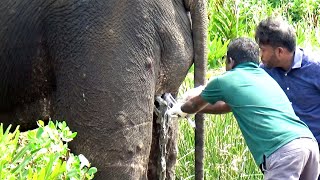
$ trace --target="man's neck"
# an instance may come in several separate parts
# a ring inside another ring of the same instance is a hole
[[[285,56],[283,57],[282,64],[280,67],[286,71],[289,71],[291,69],[294,59],[294,51],[293,53],[289,53]]]

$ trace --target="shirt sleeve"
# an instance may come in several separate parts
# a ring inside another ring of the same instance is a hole
[[[211,104],[213,104],[220,100],[223,100],[223,96],[219,81],[219,77],[215,77],[214,79],[210,80],[206,87],[205,88],[202,92],[200,96],[206,101]]]

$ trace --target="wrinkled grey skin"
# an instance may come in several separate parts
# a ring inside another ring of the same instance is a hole
[[[36,120],[41,119],[66,120],[72,131],[77,131],[78,135],[71,144],[72,152],[84,154],[99,171],[96,175],[96,179],[152,179],[157,176],[150,169],[148,174],[148,167],[156,166],[149,155],[153,153],[151,149],[153,125],[153,112],[155,96],[160,95],[166,92],[176,93],[194,59],[203,59],[205,55],[205,30],[204,1],[197,1],[196,5],[190,0],[101,0],[0,0],[0,120],[6,125],[11,124],[15,125],[20,124],[22,130],[36,127]],[[194,27],[192,32],[188,12],[190,10]],[[168,154],[173,153],[171,158],[175,159],[175,150],[172,146]]]

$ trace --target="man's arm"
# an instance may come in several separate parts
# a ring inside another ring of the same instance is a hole
[[[222,101],[218,101],[218,102],[214,104],[210,104],[203,99],[200,95],[199,95],[192,98],[182,105],[181,108],[182,111],[189,114],[193,114],[199,112],[203,113],[216,114],[221,114],[226,113],[231,111],[230,107],[224,102]]]
[[[223,101],[219,101],[214,104],[209,104],[204,108],[200,111],[201,113],[214,114],[222,114],[231,112],[231,108]]]

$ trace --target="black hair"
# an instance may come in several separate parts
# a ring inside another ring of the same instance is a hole
[[[273,48],[278,47],[282,47],[287,48],[289,52],[293,52],[295,50],[296,46],[296,37],[294,28],[286,21],[284,20],[280,17],[269,17],[266,19],[262,20],[256,28],[255,37],[256,42],[260,45],[269,45],[273,47]]]
[[[233,40],[229,43],[227,53],[227,60],[229,63],[229,58],[231,58],[234,60],[235,64],[235,66],[242,63],[249,62],[253,62],[257,64],[259,64],[259,47],[257,43],[253,40],[248,38],[241,37]]]

